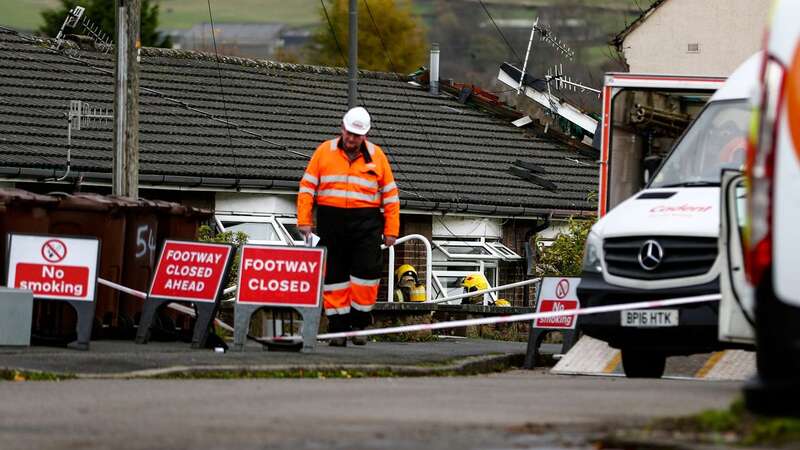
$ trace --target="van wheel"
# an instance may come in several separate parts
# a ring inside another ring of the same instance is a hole
[[[659,378],[663,376],[665,370],[666,360],[666,355],[657,353],[649,352],[645,350],[631,349],[621,349],[621,356],[624,372],[627,378]]]

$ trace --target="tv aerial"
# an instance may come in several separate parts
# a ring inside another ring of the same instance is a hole
[[[574,60],[574,51],[556,37],[549,26],[539,23],[539,18],[537,17],[532,26],[526,53],[517,88],[517,95],[521,94],[524,88],[524,80],[526,73],[528,62],[532,54],[532,45],[537,33],[540,41],[545,43],[551,47],[559,54],[570,61]],[[592,92],[599,95],[600,91],[572,80],[572,78],[564,75],[563,70],[563,64],[559,64],[548,70],[544,80],[547,85],[548,94],[551,94],[551,90],[570,90],[574,92]],[[552,83],[555,87],[551,88]]]
[[[518,95],[524,94],[543,108],[545,114],[555,117],[559,116],[578,126],[591,136],[596,132],[598,121],[568,102],[558,98],[554,93],[560,91],[591,92],[599,96],[600,91],[594,88],[582,84],[565,75],[563,69],[563,64],[557,64],[548,70],[545,75],[537,77],[527,74],[527,67],[532,54],[532,49],[535,38],[551,47],[559,54],[570,61],[574,59],[575,52],[555,36],[550,27],[540,23],[537,17],[532,27],[523,65],[520,69],[509,63],[503,63],[500,68],[498,80],[511,87],[516,89]]]
[[[113,42],[109,35],[103,31],[101,27],[93,22],[84,15],[86,9],[80,6],[76,6],[69,10],[65,19],[56,37],[56,50],[60,49],[67,31],[82,27],[85,32],[96,42],[106,44],[105,52],[109,51]]]
[[[68,177],[71,171],[71,161],[72,137],[73,131],[77,131],[95,125],[103,125],[108,121],[113,119],[113,110],[108,108],[93,107],[87,102],[79,100],[70,100],[69,110],[67,114],[67,151],[64,174],[60,177],[47,180],[45,181],[63,181]]]

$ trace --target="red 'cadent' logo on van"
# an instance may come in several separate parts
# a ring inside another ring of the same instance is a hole
[[[653,213],[703,213],[708,211],[713,208],[710,206],[701,206],[682,205],[678,206],[658,206],[651,208],[650,212]]]

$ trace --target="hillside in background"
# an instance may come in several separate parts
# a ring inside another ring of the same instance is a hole
[[[317,23],[318,19],[317,11],[320,4],[318,0],[211,0],[215,22],[263,23],[280,22],[292,25],[312,25]],[[485,3],[492,12],[498,11],[498,18],[533,18],[536,7],[543,7],[580,4],[596,8],[603,8],[618,12],[619,19],[613,25],[618,32],[640,7],[646,7],[648,0],[560,0],[486,0]],[[60,4],[59,0],[0,0],[0,25],[20,30],[29,31],[34,30],[41,25],[41,10],[55,8]],[[164,29],[188,28],[197,23],[208,22],[208,8],[206,0],[159,0],[161,12],[160,23]],[[415,10],[429,22],[433,11],[433,0],[415,0]],[[453,4],[462,4],[462,8],[481,8],[477,0],[453,0]]]
[[[317,22],[318,0],[211,0],[214,22],[255,22],[260,23],[281,22],[293,25],[311,25]],[[59,0],[0,0],[0,25],[21,30],[34,30],[41,25],[41,10],[54,8],[60,5]],[[162,28],[167,29],[189,28],[195,24],[209,21],[207,0],[160,0],[160,23]]]

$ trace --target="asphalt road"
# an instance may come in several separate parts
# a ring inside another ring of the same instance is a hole
[[[267,449],[403,449],[407,448],[480,449],[534,448],[539,449],[592,448],[586,437],[601,430],[647,421],[656,417],[683,415],[726,406],[739,394],[740,383],[559,376],[539,371],[515,371],[507,373],[469,377],[425,378],[208,380],[82,380],[55,382],[0,382],[0,449],[56,448],[175,449]]]

